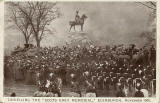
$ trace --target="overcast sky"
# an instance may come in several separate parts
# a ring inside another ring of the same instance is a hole
[[[51,46],[60,45],[66,41],[68,40],[68,35],[70,35],[69,30],[69,21],[75,20],[74,19],[76,10],[79,10],[80,16],[83,14],[86,14],[88,18],[86,20],[84,26],[84,31],[88,37],[89,38],[94,41],[96,41],[100,44],[129,44],[134,43],[138,45],[138,46],[142,46],[145,42],[145,39],[139,37],[142,32],[144,31],[148,31],[149,26],[148,24],[149,16],[151,12],[149,9],[137,3],[133,2],[81,2],[59,2],[57,5],[60,9],[62,16],[54,21],[49,25],[57,31],[54,35],[49,35],[43,40],[42,41],[41,45],[44,46]],[[23,45],[24,41],[24,39],[18,30],[5,29],[5,49],[12,48],[18,45]],[[81,28],[80,27],[76,27],[77,31]],[[6,15],[7,13],[7,8],[5,11]],[[6,26],[10,25],[6,23]],[[7,18],[8,16],[4,17]]]

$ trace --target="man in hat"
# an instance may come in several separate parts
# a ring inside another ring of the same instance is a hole
[[[77,10],[76,13],[75,19],[76,23],[80,23],[79,22],[80,17],[78,13],[80,12]]]
[[[126,96],[123,90],[123,85],[121,83],[119,86],[119,90],[116,95],[116,97],[126,97]]]
[[[141,90],[142,85],[139,83],[138,84],[137,82],[136,87],[138,91],[135,92],[135,97],[144,97],[144,95],[142,91]]]

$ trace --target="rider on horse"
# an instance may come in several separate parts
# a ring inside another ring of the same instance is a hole
[[[83,31],[83,28],[84,22],[87,17],[84,13],[81,17],[80,17],[78,13],[80,12],[78,11],[76,11],[75,20],[76,21],[69,21],[70,28],[70,32],[73,26],[75,31],[75,27],[76,25],[80,25],[81,27],[81,31]]]
[[[80,17],[78,13],[80,12],[77,10],[76,13],[75,19],[76,23],[80,23],[79,22]]]

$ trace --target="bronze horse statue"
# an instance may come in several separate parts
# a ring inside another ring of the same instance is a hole
[[[84,22],[87,17],[84,13],[81,18],[80,17],[78,21],[71,21],[69,22],[70,28],[70,32],[73,26],[74,28],[75,31],[75,26],[78,25],[82,26],[81,27],[81,31],[83,31],[83,28]]]

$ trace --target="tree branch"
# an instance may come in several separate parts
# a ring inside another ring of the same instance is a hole
[[[141,2],[138,2],[141,4],[151,9],[156,10],[156,9],[148,5]]]

